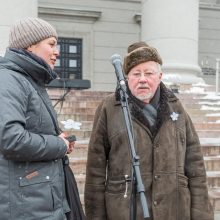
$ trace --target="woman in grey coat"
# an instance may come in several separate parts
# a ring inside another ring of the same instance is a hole
[[[56,116],[45,88],[45,84],[57,77],[53,70],[59,52],[57,49],[57,35],[56,31],[50,24],[43,20],[36,18],[25,18],[16,23],[11,27],[9,39],[9,46],[4,57],[0,57],[0,96],[1,98],[0,117],[0,206],[1,220],[66,220],[65,213],[69,212],[69,207],[66,200],[62,159],[66,154],[72,151],[74,143],[70,144],[65,138],[62,132],[58,137],[54,124],[57,123]],[[55,123],[52,119],[51,115],[55,118]]]

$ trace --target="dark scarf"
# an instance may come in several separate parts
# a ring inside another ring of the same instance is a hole
[[[150,103],[147,103],[147,104],[137,98],[131,94],[130,89],[129,92],[129,96],[136,107],[142,112],[141,115],[144,115],[147,127],[148,127],[152,134],[156,133],[155,132],[156,127],[157,123],[157,117],[159,105],[160,97],[160,87],[158,87],[155,94],[151,100],[150,99]]]
[[[165,85],[161,82],[159,87],[155,95],[152,99],[150,103],[155,108],[157,109],[157,115],[155,123],[153,127],[150,126],[149,121],[145,115],[143,111],[143,107],[144,108],[146,104],[132,95],[131,92],[128,87],[127,92],[129,99],[129,103],[131,107],[130,110],[133,117],[135,118],[142,124],[149,128],[149,130],[151,133],[153,138],[155,137],[158,131],[162,124],[165,120],[168,120],[170,114],[170,110],[168,104],[168,98],[175,98],[176,101],[175,95],[168,89],[167,89]],[[117,88],[115,94],[117,102],[118,101],[120,100],[119,90]]]
[[[147,120],[148,120],[149,128],[151,131],[152,133],[154,130],[156,125],[157,117],[157,111],[159,106],[160,94],[160,87],[158,87],[154,96],[151,100],[150,103],[144,105],[143,110],[143,112]]]
[[[35,82],[43,84],[47,84],[51,82],[53,79],[57,78],[57,73],[52,70],[51,68],[43,59],[36,55],[26,50],[22,49],[18,49],[10,48],[9,50],[19,55],[24,56],[24,60],[26,56],[27,60],[28,59],[27,61],[29,61],[36,65],[40,65],[40,67],[45,71],[38,73],[40,72],[34,71],[28,71],[27,73]]]

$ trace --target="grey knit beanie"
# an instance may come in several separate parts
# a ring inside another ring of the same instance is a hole
[[[11,27],[9,35],[9,48],[25,49],[32,45],[33,45],[47,38],[52,37],[58,38],[56,30],[47,22],[41,19],[37,18],[25,18],[18,21]]]

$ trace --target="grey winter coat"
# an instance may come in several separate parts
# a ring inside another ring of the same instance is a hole
[[[0,95],[1,99],[0,104],[0,177],[0,220],[66,220],[65,214],[69,209],[65,195],[63,167],[61,158],[64,157],[67,148],[63,140],[56,135],[54,125],[50,115],[44,104],[36,91],[25,76],[29,75],[37,84],[51,108],[54,111],[44,86],[50,76],[47,68],[31,58],[16,51],[7,50],[5,57],[0,59]]]
[[[206,180],[206,175],[202,153],[198,138],[193,125],[188,115],[183,108],[179,100],[161,83],[160,106],[158,110],[158,115],[157,128],[155,134],[151,134],[147,121],[138,105],[130,98],[130,105],[134,130],[134,139],[137,153],[140,157],[140,169],[146,193],[150,214],[149,220],[213,220],[213,212],[209,201]],[[128,195],[125,199],[126,186],[125,175],[131,178],[132,174],[131,158],[125,124],[120,102],[116,100],[115,95],[110,95],[101,103],[96,112],[93,129],[89,145],[89,149],[87,163],[85,191],[85,209],[88,220],[130,220],[131,183],[127,181],[128,189]],[[136,220],[144,220],[140,202],[139,195],[137,195],[137,216]]]

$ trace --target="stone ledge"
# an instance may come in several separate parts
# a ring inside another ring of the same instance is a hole
[[[101,13],[103,12],[97,11],[87,10],[81,9],[57,7],[53,7],[41,6],[39,7],[38,8],[38,13],[41,15],[48,15],[54,17],[54,16],[58,16],[67,17],[71,19],[77,19],[82,20],[93,21],[93,22],[97,20],[101,17]]]

